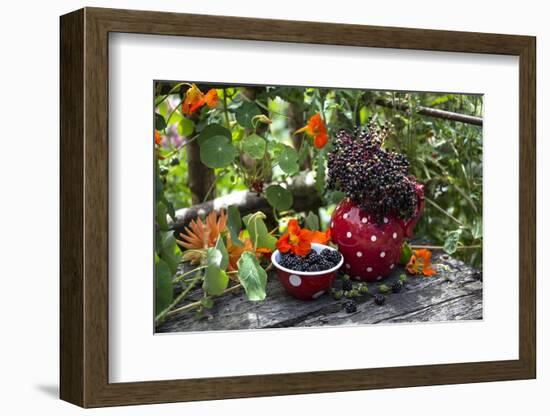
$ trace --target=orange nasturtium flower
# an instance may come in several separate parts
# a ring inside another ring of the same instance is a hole
[[[431,251],[424,249],[420,249],[418,250],[414,250],[406,266],[407,271],[412,274],[422,274],[427,277],[431,276],[435,274],[435,270],[431,269]]]
[[[162,139],[160,134],[158,130],[155,130],[154,135],[154,140],[156,145],[160,145]]]
[[[286,253],[290,251],[295,254],[301,256],[306,256],[311,250],[311,243],[326,244],[330,238],[330,231],[324,232],[310,230],[301,228],[296,219],[291,219],[288,223],[287,233],[285,234],[277,241],[276,246],[279,251],[283,253]]]
[[[214,210],[207,216],[205,222],[201,219],[192,220],[186,228],[184,232],[179,235],[180,239],[176,239],[177,244],[186,249],[183,255],[182,259],[189,262],[193,265],[199,265],[206,255],[206,249],[210,247],[214,247],[220,234],[227,231],[227,216],[224,210],[220,210],[219,217]],[[242,239],[243,232],[239,237],[243,244],[242,246],[233,243],[228,232],[225,238],[225,243],[229,259],[228,271],[234,271],[238,270],[238,260],[245,251],[254,252],[253,244],[249,238]],[[257,257],[271,253],[270,249],[262,248],[257,248],[255,253]],[[233,280],[237,278],[233,273],[230,277]]]
[[[315,113],[309,120],[306,126],[296,131],[295,134],[304,132],[311,137],[313,137],[313,142],[316,148],[321,149],[327,144],[328,140],[327,128],[319,113]]]
[[[218,101],[218,97],[216,89],[211,89],[205,94],[195,85],[197,84],[192,84],[190,88],[186,91],[186,96],[182,104],[182,111],[184,114],[189,116],[202,107],[202,106],[207,105],[211,108],[213,108],[217,105]]]

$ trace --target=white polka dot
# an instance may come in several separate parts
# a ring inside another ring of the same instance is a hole
[[[395,239],[397,238],[397,234],[395,231],[392,236],[394,240]]]
[[[387,217],[384,217],[383,220],[383,221],[386,225],[389,221]]]
[[[395,266],[395,264],[391,264],[390,267],[390,269],[393,269]]]
[[[345,267],[349,269],[350,268],[350,264],[348,264],[346,263]]]
[[[343,215],[343,219],[347,219],[348,218],[348,214],[346,213],[344,214]]]
[[[363,217],[361,221],[363,222],[361,223],[367,223],[368,221],[367,217]]]
[[[296,287],[300,286],[302,281],[300,277],[296,275],[290,275],[289,280],[290,284],[295,287]]]
[[[373,270],[373,268],[371,267],[367,267],[366,271],[367,269],[367,272],[372,272]]]
[[[356,276],[355,279],[357,280],[361,280],[360,276]]]
[[[357,257],[362,257],[362,252],[359,251],[356,253]]]
[[[380,280],[382,280],[382,276],[379,276],[375,279],[379,281]]]
[[[334,222],[331,222],[331,227],[334,227]]]
[[[386,254],[383,250],[380,254],[381,259],[382,258],[385,257],[385,253]]]
[[[374,235],[371,236],[371,241],[374,242],[377,240],[377,237]]]
[[[323,290],[321,291],[320,291],[316,293],[311,297],[314,299],[316,299],[324,294],[326,292]]]
[[[352,233],[351,232],[347,232],[346,234],[347,238],[351,238],[352,237]]]

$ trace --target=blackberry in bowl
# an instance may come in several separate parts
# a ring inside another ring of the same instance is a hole
[[[337,271],[341,268],[344,261],[343,257],[336,249],[322,244],[312,243],[311,246],[312,250],[306,256],[300,256],[290,252],[286,253],[281,253],[278,249],[273,253],[271,259],[274,266],[277,270],[279,280],[289,294],[301,300],[313,300],[318,298],[324,294],[329,292],[331,285],[336,276]]]

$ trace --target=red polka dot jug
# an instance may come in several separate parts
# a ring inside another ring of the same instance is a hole
[[[338,244],[338,248],[344,259],[342,271],[357,280],[373,281],[380,280],[389,275],[398,264],[404,239],[412,236],[414,227],[418,220],[424,205],[424,196],[423,185],[416,184],[416,193],[419,200],[414,215],[406,221],[387,215],[380,224],[376,223],[375,218],[366,211],[347,198],[340,202],[333,213],[331,220],[331,237],[333,242]]]

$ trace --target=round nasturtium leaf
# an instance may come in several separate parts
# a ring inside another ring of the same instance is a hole
[[[179,123],[178,126],[178,134],[181,136],[188,137],[192,135],[195,128],[195,124],[191,119],[184,117],[183,117]]]
[[[205,165],[211,168],[222,168],[227,166],[232,163],[236,155],[236,148],[223,136],[214,136],[200,144],[200,159]]]
[[[260,109],[255,103],[247,101],[242,104],[238,109],[237,107],[235,114],[237,122],[242,126],[246,128],[253,128],[252,119],[256,116],[260,115],[261,113]]]
[[[266,197],[269,204],[278,210],[286,210],[292,207],[293,201],[293,197],[291,193],[286,189],[279,185],[270,185],[266,190]]]
[[[244,139],[243,144],[243,148],[244,152],[248,154],[252,159],[258,160],[263,158],[265,154],[266,146],[266,140],[256,134],[252,134]]]
[[[298,162],[298,154],[294,149],[289,146],[285,146],[285,147],[278,156],[276,160],[279,166],[284,172],[288,174],[292,174],[296,173],[299,169]]]
[[[231,131],[219,124],[210,124],[204,127],[197,139],[200,146],[207,140],[215,136],[221,136],[225,137],[229,141],[231,141],[232,137]]]

